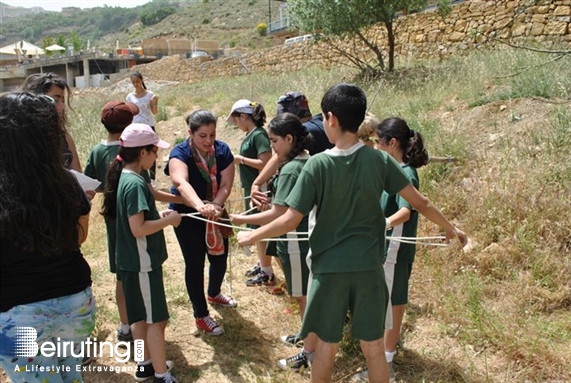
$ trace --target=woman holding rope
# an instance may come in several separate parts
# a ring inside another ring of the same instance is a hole
[[[186,120],[189,128],[189,139],[174,147],[170,154],[164,173],[170,176],[174,186],[170,189],[173,194],[182,196],[185,204],[171,204],[169,207],[183,214],[196,213],[209,220],[217,220],[227,214],[224,205],[231,191],[235,173],[234,158],[230,149],[226,143],[216,140],[216,118],[210,111],[198,110],[189,115]],[[193,306],[196,327],[210,335],[221,335],[225,332],[209,315],[207,302],[226,307],[235,307],[238,303],[231,297],[220,293],[227,266],[228,250],[228,237],[232,232],[220,226],[191,218],[187,218],[174,230],[185,261],[185,281],[190,300]],[[206,253],[210,264],[207,298],[204,293],[204,270]]]
[[[384,263],[385,275],[392,307],[393,327],[385,331],[384,341],[386,358],[388,363],[390,376],[394,380],[394,372],[392,364],[408,299],[408,289],[416,247],[414,243],[404,243],[391,239],[391,237],[417,237],[418,214],[407,201],[398,194],[389,196],[385,191],[381,198],[381,204],[386,217],[387,239],[387,245],[385,249],[385,259]],[[418,174],[416,169],[427,164],[429,157],[424,145],[421,134],[411,129],[403,119],[394,117],[383,120],[376,128],[377,139],[376,148],[385,151],[399,163],[415,188],[419,190],[419,183]]]

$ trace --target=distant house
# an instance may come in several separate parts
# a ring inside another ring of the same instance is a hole
[[[62,7],[61,14],[64,16],[72,16],[75,14],[80,12],[81,10],[81,8],[77,7]]]

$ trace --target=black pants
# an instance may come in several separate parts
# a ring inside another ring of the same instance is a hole
[[[183,218],[180,225],[174,230],[181,249],[185,262],[185,281],[190,300],[193,306],[195,318],[199,318],[209,315],[208,308],[204,291],[204,272],[206,253],[205,232],[207,223],[190,218]],[[216,256],[208,255],[208,259],[210,264],[209,268],[208,295],[214,297],[218,295],[221,291],[221,287],[227,267],[228,247],[228,239],[224,239],[224,244],[225,250],[223,255]]]

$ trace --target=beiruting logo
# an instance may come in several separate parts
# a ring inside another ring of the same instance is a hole
[[[38,346],[37,340],[37,332],[35,328],[31,327],[15,327],[16,335],[14,349],[15,356],[20,357],[33,357],[38,355],[38,350],[43,357],[75,357],[79,358],[90,357],[106,357],[115,358],[115,361],[125,363],[130,359],[131,351],[131,343],[122,341],[116,342],[97,342],[96,338],[92,339],[88,338],[84,341],[80,342],[68,341],[62,341],[61,338],[56,338],[56,342],[47,341]],[[135,340],[134,344],[133,357],[134,361],[139,362],[144,361],[144,340]],[[79,344],[78,350],[75,349],[78,342]]]

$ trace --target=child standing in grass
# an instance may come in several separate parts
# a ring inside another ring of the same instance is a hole
[[[308,148],[311,140],[311,136],[298,117],[290,113],[283,113],[274,118],[269,125],[269,137],[277,157],[281,164],[277,175],[273,180],[273,204],[271,209],[254,215],[231,215],[231,220],[237,224],[254,224],[261,225],[269,223],[287,211],[286,199],[292,190],[303,167],[309,158]],[[309,244],[306,240],[307,236],[290,233],[283,237],[288,239],[277,242],[277,253],[280,259],[284,271],[288,293],[295,298],[299,306],[302,320],[305,310],[309,270],[305,261],[309,248]],[[308,229],[308,219],[306,215],[297,227],[295,231],[307,233]],[[285,344],[298,343],[288,337],[297,338],[297,334],[281,337]],[[285,363],[279,367],[287,368],[289,364]]]
[[[263,127],[266,121],[266,114],[264,108],[261,104],[244,99],[235,102],[226,121],[236,125],[241,130],[246,132],[246,136],[242,142],[239,154],[234,155],[234,163],[239,167],[240,179],[245,200],[245,209],[250,210],[250,195],[253,182],[270,159],[272,155],[268,134]],[[268,254],[276,252],[267,250],[265,242],[256,243],[259,260],[258,264],[245,274],[251,278],[246,281],[247,286],[275,285],[275,278],[271,264],[272,258]]]
[[[84,172],[88,176],[96,179],[102,183],[95,192],[103,192],[105,188],[105,179],[110,165],[120,151],[120,137],[124,129],[132,123],[133,118],[138,112],[138,106],[117,100],[108,102],[101,111],[101,122],[108,132],[108,136],[93,148],[89,155]],[[131,330],[128,322],[122,283],[116,271],[116,229],[115,220],[105,217],[110,272],[117,274],[116,289],[116,299],[120,320],[120,327],[117,331],[117,340],[127,342],[133,341]],[[156,200],[164,202],[183,202],[180,197],[154,189],[146,169],[140,173]]]
[[[169,316],[163,284],[162,265],[167,258],[166,244],[162,229],[168,225],[179,226],[182,217],[175,211],[157,212],[153,195],[140,173],[144,170],[148,170],[156,159],[159,148],[167,149],[169,144],[159,139],[150,126],[142,124],[131,124],[121,133],[119,153],[111,165],[108,173],[104,198],[103,215],[107,218],[116,220],[117,229],[116,252],[117,272],[122,283],[126,303],[127,315],[134,339],[144,340],[144,362],[138,363],[135,375],[135,381],[144,381],[154,377],[154,382],[177,383],[170,373],[174,362],[166,360],[164,333]]]
[[[142,74],[139,72],[135,72],[130,75],[131,82],[135,90],[127,95],[126,101],[134,104],[138,107],[139,111],[133,118],[133,122],[144,124],[151,126],[152,130],[155,131],[155,127],[154,115],[156,115],[158,111],[158,104],[159,98],[152,91],[148,90],[144,82]],[[156,187],[156,163],[153,163],[153,165],[149,171],[153,187]]]
[[[336,84],[326,92],[321,103],[326,134],[336,146],[331,150],[311,157],[307,162],[286,202],[290,208],[274,221],[251,232],[238,232],[239,245],[247,245],[264,238],[277,236],[294,230],[305,216],[313,211],[316,219],[310,238],[311,255],[309,259],[312,276],[308,293],[308,300],[301,330],[302,338],[314,333],[317,338],[314,359],[311,369],[311,382],[327,382],[331,380],[335,357],[342,335],[348,306],[352,316],[352,334],[360,343],[367,362],[370,382],[389,382],[383,339],[388,295],[382,263],[385,235],[385,218],[379,200],[384,190],[391,195],[397,192],[422,214],[445,229],[447,240],[457,237],[463,246],[466,242],[466,235],[455,227],[422,195],[410,184],[407,176],[396,162],[386,153],[369,148],[359,141],[357,131],[366,114],[366,96],[359,87],[349,84]]]
[[[401,195],[389,195],[383,192],[381,204],[386,217],[388,245],[385,250],[385,258],[384,269],[392,306],[393,328],[385,331],[384,343],[387,362],[391,379],[395,379],[392,363],[394,357],[408,298],[409,281],[415,254],[415,244],[402,243],[395,241],[390,241],[390,236],[417,237],[418,213]],[[393,117],[385,119],[377,126],[376,131],[377,140],[376,147],[392,156],[408,176],[413,186],[419,190],[419,177],[416,169],[427,164],[429,157],[424,147],[421,134],[410,129],[405,120]]]

